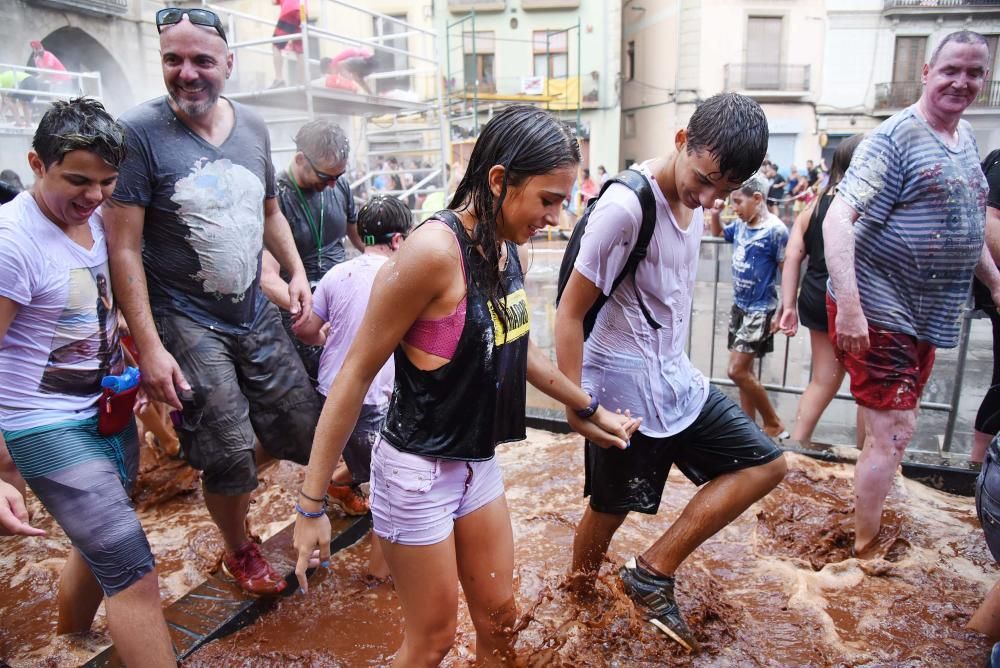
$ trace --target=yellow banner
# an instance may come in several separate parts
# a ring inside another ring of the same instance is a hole
[[[546,80],[546,86],[545,95],[550,99],[545,108],[552,110],[569,110],[576,109],[580,104],[580,78],[574,77],[554,79],[550,78]]]

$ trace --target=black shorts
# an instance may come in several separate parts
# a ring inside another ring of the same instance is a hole
[[[340,67],[344,70],[359,78],[363,78],[373,73],[378,68],[375,55],[366,57],[356,57],[345,59],[339,63]]]
[[[272,37],[278,37],[288,35],[295,35],[301,33],[301,24],[288,21],[280,18],[276,24]],[[273,46],[279,50],[284,50],[290,41],[273,42]],[[301,52],[301,41],[297,41],[293,43],[293,47],[296,51]]]
[[[630,447],[622,451],[616,448],[603,449],[590,442],[586,442],[585,481],[584,495],[590,497],[590,507],[599,513],[624,514],[630,511],[652,514],[657,512],[671,466],[675,463],[688,479],[699,486],[727,473],[768,463],[782,456],[781,450],[735,403],[712,385],[707,399],[696,421],[679,433],[668,437],[649,437],[637,432],[632,436]]]
[[[755,355],[758,358],[762,358],[767,354],[773,352],[774,344],[774,336],[771,330],[771,326],[775,311],[759,312],[746,312],[734,303],[731,309],[728,336],[728,350]]]

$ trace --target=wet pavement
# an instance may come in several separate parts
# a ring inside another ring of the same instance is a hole
[[[49,532],[45,538],[0,537],[0,574],[4,575],[0,594],[0,658],[13,666],[61,666],[80,665],[110,644],[103,605],[99,611],[92,631],[88,634],[55,637],[57,588],[59,575],[69,550],[69,540],[30,492],[27,499],[33,523]],[[140,520],[152,546],[160,578],[161,597],[165,606],[195,587],[216,569],[223,549],[222,540],[209,517],[193,470],[147,446],[143,448],[136,496]],[[261,474],[261,485],[254,495],[250,513],[250,530],[264,541],[292,521],[294,495],[300,483],[302,469],[295,464],[282,463]]]
[[[695,487],[674,470],[657,517],[631,516],[614,539],[594,600],[578,601],[563,588],[574,527],[583,510],[581,450],[578,437],[531,430],[528,442],[500,447],[515,536],[515,589],[524,628],[516,645],[520,662],[525,666],[787,665],[980,665],[991,643],[962,627],[999,574],[986,549],[971,499],[949,496],[899,478],[888,500],[887,528],[893,537],[883,558],[864,562],[849,557],[852,467],[789,455],[791,473],[779,488],[698,550],[678,572],[679,602],[704,649],[691,657],[638,620],[613,575],[615,568],[658,536],[695,492]],[[369,590],[362,579],[368,548],[365,541],[336,555],[329,571],[317,574],[308,595],[287,598],[254,626],[205,647],[185,664],[189,666],[353,666],[386,664],[402,637],[398,602],[389,584]],[[474,633],[463,602],[460,607],[458,641],[444,665],[468,666],[474,656]]]
[[[580,438],[530,429],[528,442],[501,446],[499,455],[506,480],[515,538],[515,589],[524,627],[516,648],[524,666],[786,665],[981,665],[991,644],[963,626],[1000,573],[989,557],[970,498],[954,497],[898,477],[887,504],[890,536],[885,558],[864,562],[849,557],[852,467],[788,455],[792,470],[779,488],[694,553],[678,572],[678,600],[704,649],[691,657],[642,624],[612,576],[618,565],[660,535],[696,490],[675,470],[671,475],[658,516],[631,516],[613,541],[594,599],[580,602],[563,589],[574,527],[583,510]],[[390,584],[369,589],[363,577],[369,545],[364,541],[335,555],[330,570],[317,572],[308,595],[287,597],[251,627],[204,647],[187,660],[186,666],[371,666],[387,664],[402,637],[399,605]],[[0,597],[0,656],[13,666],[57,666],[78,664],[109,643],[102,614],[92,634],[53,639],[56,583],[67,549],[66,539],[32,498],[38,524],[52,533],[45,539],[0,539],[0,569],[9,576]],[[212,568],[222,546],[195,491],[140,513],[158,560],[165,603],[176,599],[200,581]],[[290,522],[292,495],[302,470],[289,463],[268,470],[251,512],[251,526],[265,539]],[[456,646],[445,665],[468,666],[474,655],[474,633],[463,602]]]

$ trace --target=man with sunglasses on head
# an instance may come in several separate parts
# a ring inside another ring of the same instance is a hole
[[[276,594],[287,586],[247,535],[246,520],[251,492],[258,486],[257,467],[272,456],[306,465],[320,406],[303,367],[283,329],[277,308],[268,302],[260,286],[261,258],[265,246],[288,274],[288,306],[294,320],[311,311],[310,287],[288,224],[279,207],[267,128],[257,112],[220,96],[234,64],[220,19],[209,10],[166,8],[156,14],[166,95],[135,107],[122,116],[129,151],[105,217],[114,288],[139,351],[144,388],[151,399],[167,403],[182,411],[178,430],[183,458],[202,473],[205,503],[225,542],[224,568],[245,591],[257,594]],[[263,447],[255,449],[255,433]]]

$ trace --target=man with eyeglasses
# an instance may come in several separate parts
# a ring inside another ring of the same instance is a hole
[[[343,240],[346,234],[361,253],[366,249],[357,230],[357,215],[346,171],[349,157],[349,141],[343,130],[329,119],[317,119],[302,125],[295,137],[296,150],[287,169],[277,175],[277,191],[279,205],[290,225],[299,255],[302,259],[311,288],[315,288],[328,270],[347,259]],[[274,257],[265,250],[261,278],[261,286],[268,298],[281,309],[283,324],[303,363],[313,386],[318,385],[321,346],[307,345],[293,333],[288,294],[288,274],[281,271]],[[338,468],[329,491],[331,500],[351,515],[363,515],[369,511],[367,500],[354,483],[352,472],[343,466]]]
[[[283,329],[278,309],[268,302],[260,286],[261,257],[265,246],[288,274],[288,306],[294,320],[311,311],[309,283],[288,224],[279,207],[267,128],[256,111],[220,96],[234,64],[220,19],[209,10],[166,8],[156,14],[166,95],[135,107],[120,118],[128,139],[128,154],[105,217],[114,288],[139,351],[144,388],[151,399],[167,403],[182,412],[178,433],[183,458],[202,473],[205,503],[225,542],[224,568],[244,590],[256,594],[276,594],[287,586],[247,535],[246,520],[251,492],[258,486],[257,467],[271,457],[307,463],[320,406],[303,367]],[[255,449],[255,433],[262,446]]]
[[[317,119],[302,125],[295,137],[296,150],[286,170],[279,173],[276,180],[278,203],[289,224],[311,288],[315,287],[327,271],[346,259],[344,240],[345,234],[359,251],[363,252],[364,245],[357,231],[357,216],[348,178],[345,174],[349,155],[349,141],[343,130],[329,119]],[[316,382],[320,350],[300,343],[292,334],[287,282],[290,276],[282,272],[273,256],[265,251],[261,281],[262,288],[269,299],[281,309],[287,332],[296,342],[297,348],[312,382]]]

